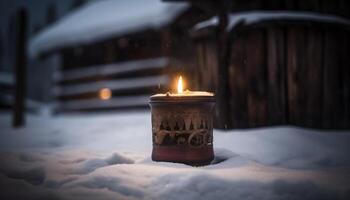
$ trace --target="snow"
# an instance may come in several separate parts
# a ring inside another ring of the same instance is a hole
[[[214,141],[215,159],[212,165],[201,167],[193,167],[181,164],[160,162],[153,162],[150,158],[152,148],[150,115],[149,111],[130,111],[126,112],[83,115],[79,114],[48,117],[28,115],[28,124],[25,128],[15,129],[10,128],[11,116],[7,113],[0,113],[0,162],[0,199],[148,199],[296,199],[349,199],[350,195],[350,135],[350,130],[341,131],[337,130],[321,131],[288,126],[240,130],[222,131],[214,130]]]
[[[157,0],[130,0],[126,1],[118,0],[106,0],[102,1],[93,1],[64,17],[56,23],[50,26],[31,39],[29,47],[29,52],[31,56],[37,56],[42,53],[54,49],[69,46],[86,44],[113,36],[114,37],[147,29],[158,29],[168,24],[190,6],[186,3],[167,3]]]
[[[321,22],[326,23],[331,23],[343,25],[350,26],[350,20],[345,18],[333,15],[315,13],[315,12],[278,11],[250,11],[248,12],[239,12],[232,14],[230,14],[229,18],[229,22],[227,27],[227,31],[233,31],[237,26],[241,24],[246,25],[250,25],[266,21],[284,20],[299,21]],[[215,17],[195,25],[194,30],[198,30],[203,29],[207,27],[216,26],[218,25],[218,17]]]

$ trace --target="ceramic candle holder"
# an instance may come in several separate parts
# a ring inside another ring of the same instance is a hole
[[[182,163],[195,166],[198,166],[210,164],[214,157],[213,148],[213,114],[215,102],[213,95],[177,95],[179,94],[171,95],[168,93],[164,95],[157,95],[151,96],[150,101],[152,116],[152,137],[153,143],[152,160],[159,161]]]

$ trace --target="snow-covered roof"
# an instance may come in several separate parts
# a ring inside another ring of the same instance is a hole
[[[306,12],[284,11],[251,11],[247,12],[240,12],[229,15],[229,22],[227,27],[227,31],[231,31],[235,28],[240,24],[247,25],[255,24],[260,22],[267,21],[283,20],[302,21],[320,22],[329,23],[340,24],[350,26],[350,20],[345,18],[333,15],[322,14],[313,12]],[[194,30],[200,30],[208,27],[217,26],[218,24],[218,18],[216,15],[215,17],[197,24],[195,25]]]
[[[31,39],[29,46],[29,55],[36,56],[44,52],[57,48],[79,44],[84,44],[107,38],[111,36],[116,36],[128,33],[135,32],[149,28],[153,29],[157,29],[168,24],[175,18],[190,6],[186,3],[166,3],[159,0],[106,0],[102,1],[94,1],[78,9],[47,28]]]

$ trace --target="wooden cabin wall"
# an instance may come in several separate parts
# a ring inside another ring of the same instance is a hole
[[[289,10],[310,11],[314,11],[326,13],[331,14],[335,14],[344,17],[350,17],[349,7],[350,3],[348,0],[248,0],[250,1],[244,0],[236,0],[232,2],[230,10],[232,12],[237,12],[257,10]]]
[[[348,57],[350,50],[350,32],[348,28],[306,23],[304,24],[265,25],[250,27],[230,33],[229,55],[225,58],[229,60],[229,71],[228,75],[229,87],[229,116],[231,123],[227,128],[247,128],[271,125],[294,125],[313,128],[350,128],[350,62]],[[333,14],[349,18],[350,5],[348,1],[313,0],[309,1],[257,1],[236,1],[236,6],[232,11],[257,10],[299,10]],[[216,87],[216,82],[211,80],[217,67],[217,40],[212,38],[202,38],[197,41],[198,71],[197,83],[204,89],[211,90]]]
[[[87,45],[80,45],[76,47],[69,47],[61,51],[62,59],[62,69],[65,70],[69,69],[86,67],[95,65],[106,64],[116,62],[120,62],[130,60],[137,60],[158,57],[163,56],[161,48],[161,36],[159,32],[151,31],[151,30],[136,34],[132,34],[118,37],[102,41]]]
[[[196,58],[196,47],[194,42],[190,36],[190,33],[193,26],[199,22],[208,19],[212,16],[206,13],[200,9],[195,7],[192,7],[176,18],[173,23],[169,26],[162,29],[162,53],[171,59],[170,67],[166,69],[166,73],[170,75],[170,80],[174,80],[170,84],[169,90],[174,90],[174,86],[176,85],[176,80],[179,75],[184,76],[185,84],[185,89],[198,90],[199,86],[193,77],[197,69]]]
[[[86,45],[81,45],[74,47],[69,47],[61,50],[62,63],[60,67],[56,72],[57,76],[55,84],[55,96],[58,106],[57,111],[94,110],[100,110],[113,108],[140,107],[148,107],[145,98],[159,91],[159,87],[164,88],[165,69],[168,65],[168,60],[162,52],[161,36],[159,31],[149,30],[145,31],[112,38]],[[100,91],[103,88],[109,88],[113,94],[109,101],[104,101],[99,99]],[[100,84],[100,88],[95,87]],[[67,92],[73,90],[76,92]],[[91,89],[87,89],[90,85]],[[146,84],[142,85],[143,81]]]

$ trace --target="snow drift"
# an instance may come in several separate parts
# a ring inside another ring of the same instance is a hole
[[[348,154],[350,150],[350,131],[322,131],[305,129],[294,127],[278,127],[229,131],[214,131],[214,141],[215,159],[212,164],[204,167],[193,167],[181,164],[160,162],[154,162],[150,159],[151,149],[150,112],[130,112],[125,113],[83,116],[82,115],[58,116],[53,118],[30,116],[27,128],[11,129],[10,115],[2,113],[0,117],[0,157],[2,165],[0,167],[0,199],[147,199],[289,199],[350,199],[350,160]]]

